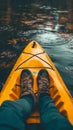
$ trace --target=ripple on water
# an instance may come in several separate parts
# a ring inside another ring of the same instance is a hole
[[[33,39],[40,42],[45,48],[49,47],[49,46],[53,47],[54,46],[59,46],[64,45],[67,44],[65,45],[70,44],[72,48],[72,40],[73,42],[72,36],[71,36],[68,34],[60,34],[56,32],[54,32],[44,31],[44,29],[42,30],[37,30],[35,34],[35,35],[32,36],[32,40]]]

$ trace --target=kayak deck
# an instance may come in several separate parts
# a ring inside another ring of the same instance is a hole
[[[29,69],[32,73],[34,80],[33,90],[36,95],[37,95],[38,91],[37,81],[36,81],[38,73],[41,70],[39,69],[46,68],[50,76],[50,87],[51,85],[50,94],[53,99],[54,99],[55,103],[55,104],[58,108],[62,115],[63,114],[73,125],[73,100],[69,92],[60,75],[55,66],[48,55],[46,54],[45,50],[41,47],[39,43],[33,41],[28,44],[19,57],[10,74],[1,92],[0,97],[0,104],[1,104],[6,100],[16,100],[20,98],[20,76],[23,69]],[[38,111],[36,110],[35,112],[31,114],[27,121],[29,123],[40,123],[40,115]]]

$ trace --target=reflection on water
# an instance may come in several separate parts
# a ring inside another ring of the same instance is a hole
[[[73,1],[71,0],[55,0],[55,2],[54,4],[54,0],[44,1],[46,0],[26,0],[28,1],[20,0],[22,1],[16,0],[1,0],[0,7],[0,86],[2,87],[17,58],[22,50],[26,45],[29,41],[34,40],[38,41],[45,49],[48,54],[51,58],[58,69],[72,95],[73,95],[73,7],[72,9]]]

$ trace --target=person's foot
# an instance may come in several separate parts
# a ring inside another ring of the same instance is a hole
[[[29,94],[34,95],[33,91],[32,87],[33,89],[33,79],[32,75],[30,71],[26,69],[27,70],[23,70],[21,73],[20,81],[21,87],[21,96],[19,97],[22,97]]]
[[[39,71],[37,79],[38,89],[38,93],[39,95],[44,94],[49,94],[50,85],[50,81],[48,71],[44,69],[43,69]]]

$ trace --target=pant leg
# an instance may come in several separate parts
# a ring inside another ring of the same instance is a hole
[[[0,108],[0,130],[25,130],[26,126],[25,127],[25,122],[28,117],[30,114],[32,110],[34,102],[31,96],[30,95],[26,95],[28,96],[25,96],[21,99],[14,101],[5,101]]]
[[[40,129],[45,130],[73,130],[73,128],[71,124],[69,123],[67,119],[60,114],[58,110],[54,104],[53,99],[48,95],[43,95],[45,96],[40,96],[39,102],[40,108],[40,112],[41,126],[42,128]]]

